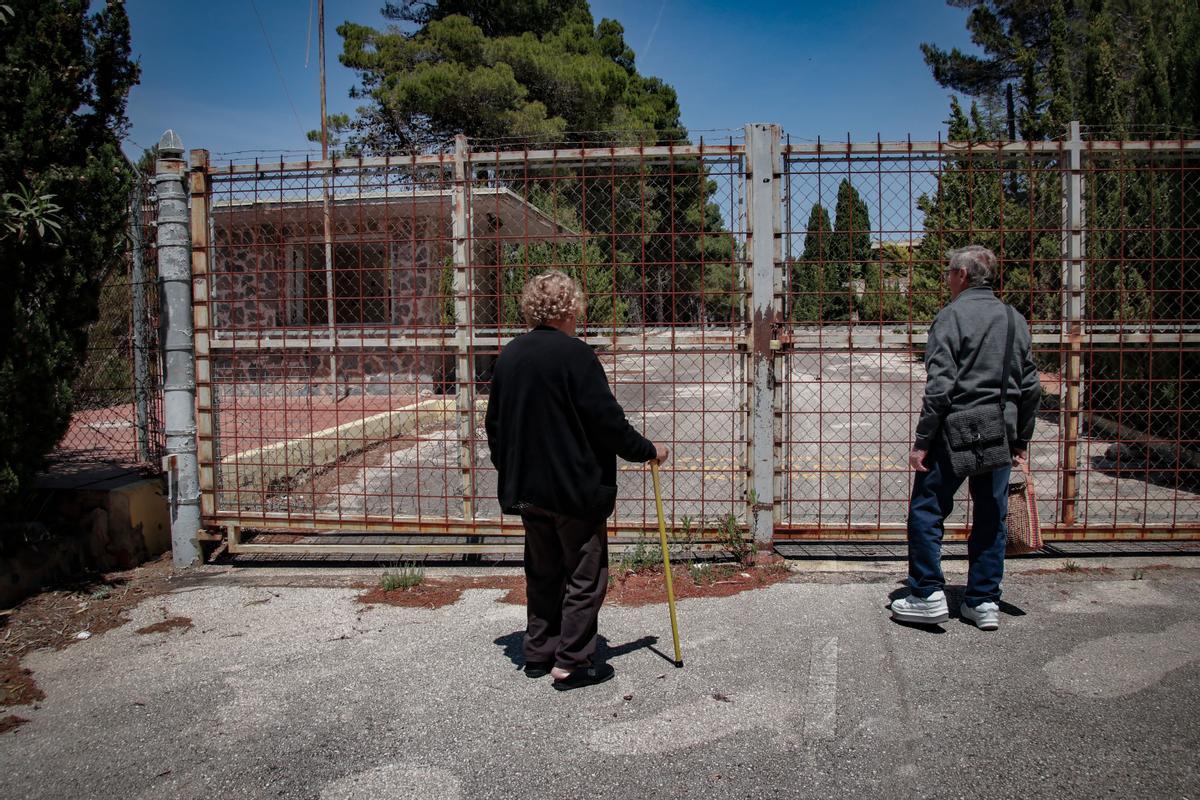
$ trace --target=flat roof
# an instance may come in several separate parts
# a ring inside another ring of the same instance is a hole
[[[500,235],[534,240],[576,238],[580,234],[560,224],[508,188],[483,187],[471,189],[472,221],[472,237],[485,237],[497,234],[492,221],[500,219]],[[375,218],[437,216],[451,217],[454,197],[451,190],[406,190],[399,188],[394,191],[379,191],[339,195],[335,192],[331,199],[334,216],[341,217],[349,210]],[[291,195],[269,200],[214,197],[213,215],[220,221],[249,221],[257,217],[295,219],[304,217],[319,219],[322,196],[310,192],[304,195]]]

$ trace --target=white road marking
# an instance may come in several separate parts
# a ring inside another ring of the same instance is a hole
[[[445,769],[409,764],[386,764],[371,769],[349,775],[326,785],[320,793],[321,800],[375,800],[381,797],[401,797],[410,800],[458,800],[463,796],[460,780],[454,775]]]
[[[838,637],[826,637],[813,640],[807,695],[804,712],[804,734],[807,739],[832,739],[836,732],[836,719],[838,664]]]
[[[1111,698],[1126,696],[1153,686],[1171,672],[1200,659],[1200,622],[1183,622],[1154,633],[1124,633],[1095,639],[1080,645],[1070,652],[1047,663],[1044,668],[1051,684],[1057,688],[1081,696]]]
[[[757,730],[773,731],[787,739],[831,739],[836,735],[838,655],[838,637],[822,637],[812,641],[812,653],[807,685],[796,687],[795,691],[783,690],[779,687],[761,688],[719,699],[706,690],[700,699],[672,706],[647,717],[607,724],[593,732],[587,740],[592,749],[611,755],[638,755],[675,752],[701,745],[744,731]]]
[[[1064,584],[1063,592],[1070,592],[1067,596],[1051,605],[1049,611],[1056,613],[1088,614],[1109,612],[1112,608],[1130,607],[1169,607],[1173,602],[1171,597],[1147,581],[1115,581],[1090,584]]]

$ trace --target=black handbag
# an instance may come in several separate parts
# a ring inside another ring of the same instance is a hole
[[[1007,329],[999,405],[975,407],[954,412],[946,416],[942,426],[944,443],[948,451],[953,472],[957,478],[966,478],[994,471],[1013,463],[1004,416],[1015,332],[1014,311],[1007,305]]]

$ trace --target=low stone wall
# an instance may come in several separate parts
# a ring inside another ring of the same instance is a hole
[[[308,470],[327,465],[377,442],[451,424],[455,407],[455,398],[439,397],[272,444],[239,452],[222,458],[219,469],[219,485],[222,490],[240,489],[262,492],[274,482],[289,478]]]
[[[170,519],[162,478],[148,478],[134,474],[116,477],[83,486],[58,486],[40,489],[43,512],[41,519],[28,523],[22,532],[5,536],[9,546],[0,554],[0,609],[10,607],[46,586],[58,582],[74,580],[91,573],[130,569],[158,556],[170,548]]]

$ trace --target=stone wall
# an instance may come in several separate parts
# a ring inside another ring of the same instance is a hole
[[[453,363],[454,353],[410,350],[402,352],[380,348],[348,349],[336,351],[338,383],[345,394],[419,394],[423,392],[445,393],[446,363]],[[212,360],[213,381],[218,386],[245,394],[267,393],[292,396],[326,393],[329,379],[329,353],[323,350],[304,353],[286,353],[279,350],[264,350],[215,355]]]
[[[213,328],[235,331],[273,329],[288,326],[325,326],[324,239],[320,215],[305,214],[304,218],[281,222],[247,215],[245,219],[221,213],[216,216],[212,265]],[[335,297],[359,298],[367,291],[373,310],[371,324],[383,324],[416,330],[442,325],[446,300],[438,289],[452,247],[449,222],[428,217],[383,219],[355,215],[354,209],[338,208],[334,223]],[[362,289],[368,271],[379,283],[366,290]]]

